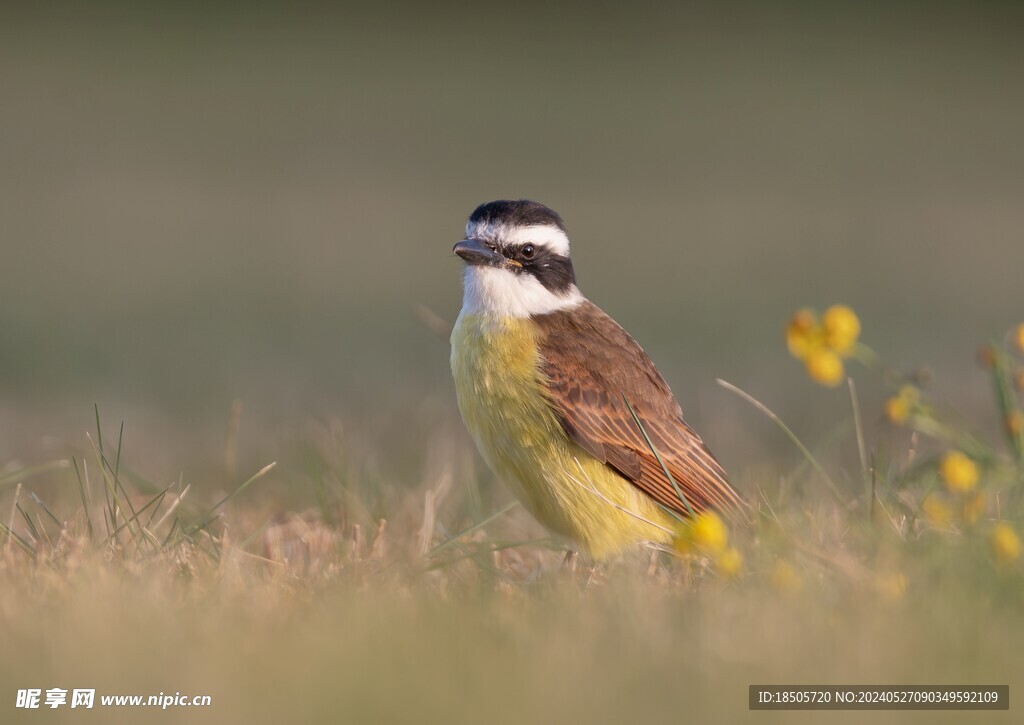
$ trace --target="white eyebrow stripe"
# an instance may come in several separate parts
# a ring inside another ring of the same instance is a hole
[[[528,242],[541,246],[545,246],[555,254],[568,257],[570,252],[568,236],[560,229],[550,225],[511,226],[506,224],[498,223],[471,222],[466,224],[466,238],[494,241],[510,245],[520,245]]]

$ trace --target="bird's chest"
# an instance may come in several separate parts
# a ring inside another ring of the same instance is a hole
[[[468,428],[488,462],[501,467],[502,461],[548,443],[559,426],[544,396],[536,333],[529,319],[468,314],[461,314],[452,333],[451,363],[460,409]]]

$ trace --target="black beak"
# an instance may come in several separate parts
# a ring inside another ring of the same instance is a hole
[[[505,257],[481,241],[469,239],[465,239],[456,243],[452,251],[469,265],[501,267],[508,263]]]

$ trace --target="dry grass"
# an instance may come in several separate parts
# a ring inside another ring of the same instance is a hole
[[[1000,566],[988,549],[987,533],[1004,491],[975,525],[940,528],[905,513],[920,491],[911,486],[880,496],[872,515],[861,491],[837,501],[813,469],[803,465],[778,477],[738,475],[738,484],[756,500],[753,527],[732,533],[745,565],[733,579],[716,575],[713,556],[642,552],[605,566],[563,566],[563,549],[480,477],[470,451],[443,429],[424,439],[423,479],[411,486],[390,481],[367,461],[383,457],[347,426],[331,425],[304,431],[276,469],[205,501],[182,480],[162,491],[128,468],[131,453],[97,441],[71,464],[5,476],[3,515],[16,514],[2,545],[0,606],[4,719],[128,722],[433,721],[459,722],[784,721],[786,713],[748,713],[745,688],[752,683],[1009,683],[1012,690],[1022,675],[1024,581],[1019,562]],[[26,713],[13,710],[14,691],[27,687],[94,687],[102,694],[210,693],[212,709],[104,709]],[[316,491],[317,506],[279,508],[283,485]],[[962,722],[956,715],[874,713],[877,722]],[[28,493],[41,478],[60,484],[55,502],[34,501]],[[856,713],[833,713],[814,721],[858,722]]]

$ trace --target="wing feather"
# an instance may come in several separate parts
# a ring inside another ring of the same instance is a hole
[[[694,430],[684,422],[681,410],[666,382],[634,339],[594,304],[585,301],[571,313],[559,312],[533,318],[541,328],[540,346],[547,397],[567,435],[587,452],[601,460],[662,506],[685,516],[686,508],[632,417],[632,407],[669,472],[695,512],[711,508],[730,513],[744,506],[743,501],[729,484],[724,470]]]

